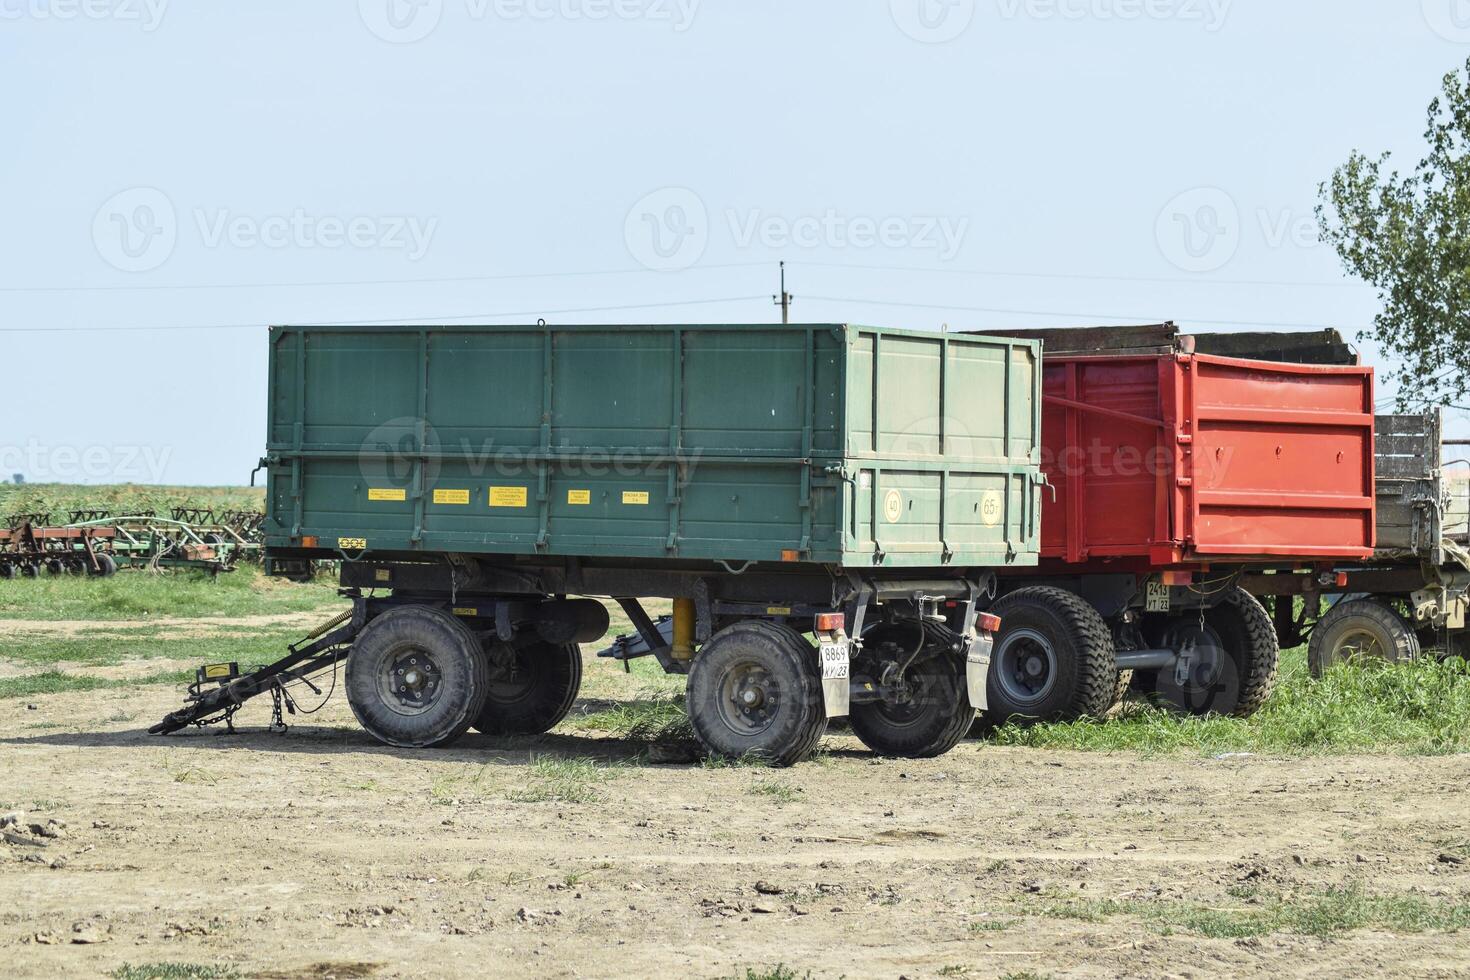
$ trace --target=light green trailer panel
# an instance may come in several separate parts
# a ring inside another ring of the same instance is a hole
[[[271,329],[267,549],[274,552],[419,553],[817,563],[861,568],[1029,565],[1038,557],[1040,354],[1038,342],[833,325],[654,325],[612,326],[279,327]]]

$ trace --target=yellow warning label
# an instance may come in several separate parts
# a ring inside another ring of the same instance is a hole
[[[337,546],[340,550],[355,550],[359,551],[368,549],[367,539],[344,537],[338,539]]]
[[[368,499],[371,501],[406,501],[406,491],[403,489],[381,488],[370,488],[368,491]]]
[[[489,506],[495,508],[523,508],[527,506],[528,492],[526,487],[492,487],[489,491]]]
[[[380,582],[391,582],[391,570],[381,568],[375,570],[375,581]]]
[[[468,505],[470,501],[470,491],[466,489],[435,489],[433,493],[433,502],[437,504],[458,505]]]
[[[788,616],[792,614],[792,610],[790,607],[776,606],[771,606],[766,608],[766,614],[772,616]]]
[[[567,492],[567,503],[570,505],[590,505],[591,499],[590,490],[584,489],[574,489]]]
[[[648,505],[650,502],[650,494],[646,491],[624,491],[622,494],[622,503],[626,505]]]
[[[209,665],[204,668],[204,673],[207,678],[212,678],[227,677],[231,676],[232,670],[230,664],[218,664],[214,665]]]
[[[478,617],[478,609],[473,607],[454,607],[453,614],[458,617]]]

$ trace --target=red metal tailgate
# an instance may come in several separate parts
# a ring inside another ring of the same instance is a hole
[[[1042,556],[1074,563],[1129,557],[1156,566],[1212,560],[1361,558],[1371,555],[1374,542],[1372,368],[1296,365],[1197,355],[1045,356],[1042,466],[1057,489],[1055,500],[1044,499]]]

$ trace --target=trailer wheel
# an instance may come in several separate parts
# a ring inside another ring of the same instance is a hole
[[[934,636],[939,627],[916,622],[886,624],[865,635],[863,651],[855,667],[874,679],[882,679],[886,667],[895,666],[920,643],[930,648],[905,670],[902,693],[895,699],[853,704],[848,719],[854,734],[876,754],[906,758],[933,758],[948,752],[966,735],[976,718],[967,693],[964,659],[952,652],[953,636]]]
[[[16,566],[8,563],[4,563],[0,565],[0,579],[9,580],[14,579],[17,574]]]
[[[103,578],[110,577],[116,574],[118,570],[118,565],[115,559],[111,554],[99,553],[95,555],[97,564],[95,570],[88,567],[88,571],[94,576]]]
[[[510,736],[542,734],[554,728],[569,712],[579,692],[583,667],[580,647],[575,644],[557,645],[541,641],[518,647],[497,642],[485,651],[490,660],[490,681],[484,706],[473,724],[475,729],[487,735]]]
[[[349,705],[362,726],[378,740],[397,747],[422,748],[447,745],[463,735],[483,709],[489,685],[488,661],[477,639],[457,618],[428,606],[402,606],[381,615],[366,626],[355,641],[347,658],[346,686]]]
[[[1002,619],[996,638],[987,686],[987,720],[996,725],[1012,721],[1051,721],[1103,716],[1112,705],[1119,675],[1111,632],[1098,612],[1077,594],[1053,587],[1033,587],[1010,593],[994,604],[990,611]]]
[[[48,559],[45,563],[45,569],[47,574],[51,576],[61,576],[65,571],[65,563],[59,559]]]
[[[1357,658],[1370,657],[1396,662],[1418,659],[1421,650],[1419,639],[1411,627],[1397,611],[1380,599],[1366,598],[1339,602],[1320,618],[1313,630],[1308,649],[1308,660],[1313,678],[1320,678],[1331,666]]]
[[[1239,588],[1232,589],[1216,607],[1205,610],[1202,620],[1197,614],[1176,616],[1169,622],[1164,647],[1179,650],[1192,643],[1197,655],[1182,684],[1174,668],[1150,671],[1153,691],[1166,703],[1186,713],[1200,716],[1214,714],[1248,717],[1263,707],[1274,685],[1280,650],[1274,623],[1258,600]]]
[[[754,757],[784,767],[811,756],[826,729],[817,656],[809,643],[789,627],[765,621],[754,620],[737,623],[718,632],[700,649],[691,666],[687,687],[687,710],[696,736],[711,754],[731,758]]]
[[[36,578],[40,576],[41,572],[40,566],[34,563],[27,563],[21,567],[21,573],[23,577],[30,578]]]
[[[1118,671],[1115,679],[1110,708],[1115,708],[1123,703],[1133,683],[1135,671],[1130,669]]]

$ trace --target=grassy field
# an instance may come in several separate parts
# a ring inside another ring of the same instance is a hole
[[[326,578],[304,585],[264,577],[255,566],[243,565],[214,579],[205,574],[184,570],[153,573],[142,569],[125,569],[109,579],[76,578],[67,576],[30,579],[0,580],[0,619],[19,619],[87,622],[175,617],[237,617],[308,611],[335,601],[335,584]]]
[[[51,513],[56,521],[64,521],[67,511],[81,509],[106,510],[125,515],[151,511],[165,515],[173,507],[196,507],[220,510],[262,510],[264,501],[264,489],[243,487],[174,487],[130,484],[93,486],[70,484],[0,484],[0,516],[19,513]]]

